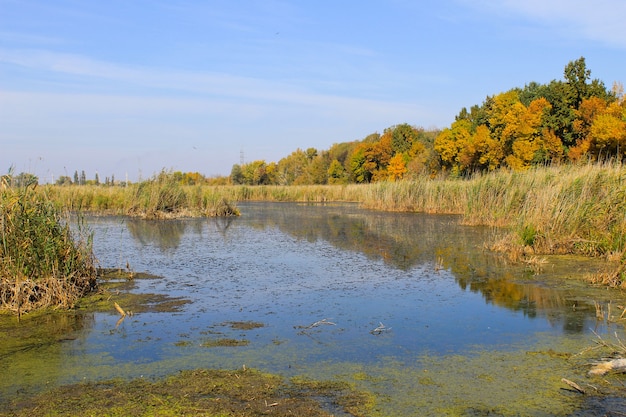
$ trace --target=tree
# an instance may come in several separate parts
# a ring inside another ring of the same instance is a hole
[[[343,164],[336,159],[333,159],[329,165],[328,172],[328,184],[344,184],[348,182],[348,180]]]
[[[78,173],[79,172],[75,171],[74,176],[74,184],[77,185],[79,184],[79,178]]]
[[[242,168],[239,164],[234,164],[231,169],[230,180],[232,184],[242,184],[244,183],[244,179],[243,175]]]
[[[330,165],[330,161],[327,152],[322,152],[322,154],[316,156],[309,164],[307,168],[309,178],[312,184],[324,184],[328,183],[328,170]]]
[[[577,109],[584,98],[588,98],[588,89],[587,80],[590,80],[591,71],[586,68],[585,58],[581,56],[578,60],[569,62],[564,69],[564,77],[568,87],[568,95],[567,95],[569,103],[572,108]]]
[[[86,183],[86,175],[84,170],[82,170],[81,173],[80,178],[80,182],[79,180],[80,185],[85,185]]]
[[[591,126],[589,137],[592,151],[595,157],[599,158],[603,156],[617,156],[620,160],[626,157],[626,107],[622,106],[619,103],[615,102],[608,106],[607,110],[596,116]]]
[[[243,183],[250,185],[265,185],[269,183],[268,177],[266,172],[267,166],[264,160],[257,160],[242,166]]]
[[[393,129],[392,134],[391,147],[394,153],[401,153],[409,151],[412,147],[413,143],[417,141],[418,135],[417,131],[412,127],[405,123],[397,126]]]
[[[391,159],[387,168],[388,176],[389,174],[389,179],[393,181],[398,180],[403,178],[407,171],[407,168],[404,154],[400,153],[396,153]]]
[[[299,178],[302,176],[308,177],[306,170],[309,163],[309,155],[300,149],[297,149],[288,156],[281,159],[278,163],[276,174],[276,180],[279,185],[289,185],[294,184],[297,179],[300,184],[308,183],[308,178]]]
[[[366,169],[365,163],[366,165],[365,148],[367,145],[361,143],[354,151],[350,158],[350,173],[352,181],[359,183],[367,183],[371,181],[372,173]]]
[[[3,177],[3,182],[5,181],[12,187],[21,187],[36,186],[38,183],[38,177],[33,174],[29,173],[22,172],[14,177],[13,173],[13,169],[11,168],[8,174]]]

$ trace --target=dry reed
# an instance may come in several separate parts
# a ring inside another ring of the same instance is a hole
[[[356,202],[366,208],[391,211],[460,214],[465,224],[510,228],[511,234],[496,246],[521,256],[527,253],[575,253],[593,256],[613,256],[626,263],[626,166],[618,162],[574,164],[538,166],[522,172],[502,170],[461,179],[423,177],[417,180],[363,184],[283,186],[210,186],[206,185],[182,186],[170,183],[163,173],[148,184],[153,187],[170,188],[166,192],[143,185],[133,185],[129,187],[54,187],[50,192],[66,208],[114,212],[118,214],[141,213],[178,213],[186,209],[190,212],[208,215],[228,215],[237,210],[227,202],[248,201],[339,202]]]
[[[14,189],[4,184],[0,185],[0,308],[20,315],[31,310],[54,306],[67,308],[72,306],[79,297],[96,286],[96,273],[91,246],[91,238],[79,223],[78,231],[74,234],[69,228],[69,217],[63,217],[46,195],[35,191],[35,183]]]

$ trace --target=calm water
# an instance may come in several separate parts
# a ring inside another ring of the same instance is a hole
[[[241,218],[146,221],[119,217],[89,218],[97,258],[102,268],[126,268],[155,275],[159,278],[137,280],[136,292],[163,294],[188,300],[178,311],[139,313],[115,326],[119,317],[112,306],[110,313],[49,315],[20,329],[5,320],[0,330],[11,337],[54,329],[61,334],[56,343],[14,344],[0,352],[1,391],[4,398],[21,391],[85,380],[162,376],[182,369],[203,367],[238,368],[244,365],[282,374],[342,379],[374,392],[380,399],[375,415],[425,415],[507,413],[515,415],[567,415],[626,406],[618,397],[593,405],[562,389],[561,377],[584,382],[586,369],[557,353],[574,354],[593,344],[596,333],[607,338],[625,334],[623,325],[607,325],[596,320],[595,301],[606,308],[626,303],[619,293],[584,288],[579,281],[580,275],[598,268],[597,263],[555,257],[538,274],[520,265],[508,265],[502,258],[484,249],[484,243],[495,239],[499,231],[459,225],[457,217],[371,212],[350,205],[240,204]],[[206,343],[221,337],[249,341],[248,346],[208,348]],[[264,326],[249,330],[233,329],[232,322],[260,322]],[[307,327],[321,320],[334,323]],[[384,331],[371,332],[383,323]]]

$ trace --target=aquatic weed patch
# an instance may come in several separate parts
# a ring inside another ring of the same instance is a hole
[[[185,305],[191,301],[181,297],[172,297],[166,294],[150,293],[134,293],[138,280],[155,279],[161,278],[147,273],[138,273],[115,269],[99,269],[98,274],[99,287],[97,291],[87,295],[76,302],[76,309],[98,312],[116,312],[115,303],[122,307],[125,311],[134,313],[157,312],[178,312]]]
[[[351,392],[345,384],[332,383],[286,382],[278,376],[247,369],[233,370],[201,370],[183,371],[176,375],[156,381],[137,379],[130,381],[117,380],[95,383],[84,383],[60,387],[30,399],[18,398],[0,409],[0,416],[46,416],[105,415],[113,417],[124,417],[157,415],[164,416],[194,415],[199,416],[255,416],[269,414],[276,416],[332,416],[332,412],[326,409],[322,404],[337,410],[348,408],[353,410],[349,415],[364,415],[360,404],[362,397],[360,393]]]

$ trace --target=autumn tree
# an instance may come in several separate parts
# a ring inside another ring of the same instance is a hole
[[[392,181],[399,180],[403,178],[407,171],[406,160],[406,154],[400,153],[396,153],[390,160],[387,169],[388,174],[388,178]]]
[[[328,184],[328,171],[330,164],[329,156],[328,152],[323,152],[318,155],[316,150],[316,154],[309,163],[307,167],[308,175],[311,184]]]
[[[416,141],[418,137],[418,133],[416,129],[412,127],[405,123],[396,126],[392,129],[391,138],[391,147],[394,153],[403,153],[408,152]]]
[[[289,185],[294,184],[297,180],[301,183],[308,183],[308,178],[299,178],[303,176],[307,176],[306,169],[309,163],[310,159],[309,160],[310,155],[300,149],[298,149],[289,155],[279,160],[276,172],[276,180],[278,185]]]
[[[327,173],[328,175],[328,184],[346,184],[348,181],[348,176],[344,167],[343,164],[336,159],[333,159],[330,163]]]

